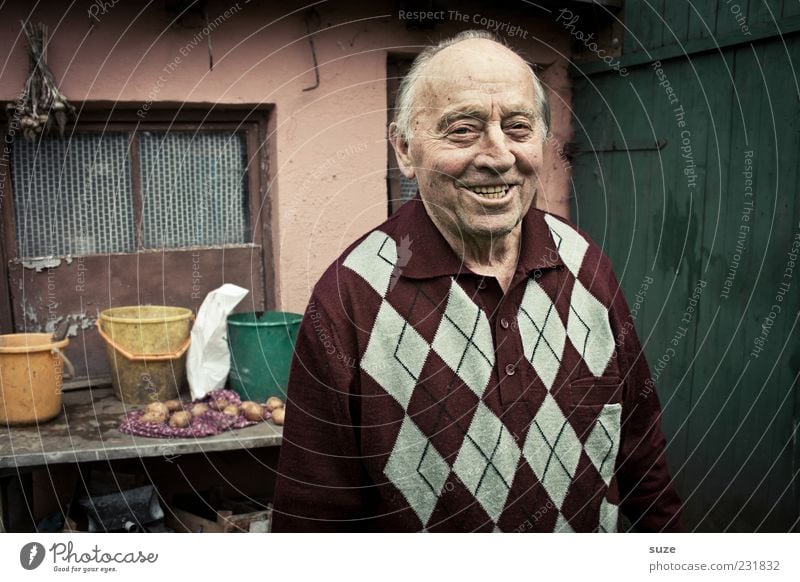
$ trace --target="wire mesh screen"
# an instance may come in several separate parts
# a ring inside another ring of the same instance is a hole
[[[12,157],[12,178],[17,240],[17,256],[24,258],[134,251],[135,245],[127,133],[83,134],[74,134],[69,138],[45,137],[33,143],[20,139],[14,142]]]
[[[400,194],[403,204],[409,200],[413,199],[416,194],[417,190],[417,183],[416,179],[408,179],[401,175],[400,182]]]
[[[181,132],[144,132],[140,138],[140,149],[143,209],[143,243],[145,248],[169,248],[244,243],[249,240],[247,196],[247,152],[244,132],[220,131],[207,133]]]

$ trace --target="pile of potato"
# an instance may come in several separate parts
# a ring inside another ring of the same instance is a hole
[[[265,419],[269,413],[274,424],[283,426],[285,414],[284,403],[280,398],[271,397],[263,404],[251,401],[244,401],[239,406],[224,399],[213,400],[208,403],[194,403],[189,410],[185,408],[184,403],[177,399],[164,402],[153,402],[147,405],[143,415],[139,417],[138,421],[159,424],[168,423],[170,427],[181,428],[189,427],[193,418],[200,416],[209,410],[215,410],[231,416],[244,416],[248,421],[257,422]]]

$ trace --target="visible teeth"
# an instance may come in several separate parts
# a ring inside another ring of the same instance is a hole
[[[469,189],[485,198],[490,199],[498,199],[503,197],[507,192],[510,186],[480,186],[471,188]]]

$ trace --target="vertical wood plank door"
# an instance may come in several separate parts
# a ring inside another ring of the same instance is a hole
[[[598,64],[574,70],[575,156],[573,160],[573,220],[599,243],[612,260],[633,313],[662,404],[670,467],[685,503],[686,526],[695,531],[800,532],[800,187],[800,21],[792,2],[739,1],[734,12],[731,3],[671,1],[662,16],[675,15],[670,28],[652,11],[653,2],[628,0],[623,15],[628,31],[621,60],[628,73],[626,77]]]

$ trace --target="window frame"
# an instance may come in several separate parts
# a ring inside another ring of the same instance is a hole
[[[95,253],[75,256],[135,255],[140,253],[161,252],[165,249],[148,249],[143,247],[143,221],[138,131],[192,131],[235,130],[244,132],[247,155],[249,230],[248,242],[229,245],[191,246],[165,250],[214,249],[248,246],[261,247],[265,309],[275,309],[277,289],[275,281],[271,202],[274,188],[271,184],[269,160],[274,158],[276,152],[274,142],[274,106],[265,104],[248,104],[217,109],[213,105],[208,108],[186,107],[182,104],[161,103],[147,111],[143,118],[138,114],[143,110],[128,106],[86,102],[79,106],[78,119],[67,126],[64,140],[75,132],[125,132],[129,134],[129,144],[131,192],[134,216],[135,251],[128,253]],[[15,139],[23,139],[20,131],[13,132],[10,124],[11,116],[3,110],[0,116],[5,127],[3,147],[0,153],[0,333],[14,332],[12,299],[9,276],[9,262],[28,260],[18,255],[13,185],[13,144]]]

